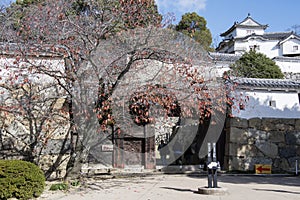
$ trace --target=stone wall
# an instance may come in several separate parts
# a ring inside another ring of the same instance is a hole
[[[42,147],[44,148],[40,155],[36,155],[36,159],[35,160],[41,169],[45,172],[53,166],[59,156],[62,156],[61,160],[58,165],[58,166],[51,175],[50,178],[63,178],[66,173],[66,168],[69,158],[69,151],[70,141],[68,137],[65,145],[62,149],[62,145],[64,141],[63,137],[66,137],[63,135],[59,136],[57,134],[48,140],[48,144]],[[5,131],[1,130],[0,133],[0,159],[7,160],[27,160],[26,151],[24,150],[26,147],[26,143],[19,138],[28,138],[29,136],[25,134],[21,135],[16,133],[16,134],[12,136],[7,134]],[[67,130],[64,131],[67,132]]]
[[[268,164],[272,166],[272,172],[290,172],[295,171],[295,166],[296,160],[300,161],[300,119],[288,119],[256,118],[248,119],[232,118],[228,120],[226,131],[225,169],[232,171],[236,170],[243,171],[253,171],[255,168],[255,164]]]

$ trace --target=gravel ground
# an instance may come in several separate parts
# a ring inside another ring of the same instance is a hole
[[[55,200],[59,199],[72,200],[95,199],[116,200],[122,199],[123,200],[177,200],[186,199],[191,200],[202,199],[235,200],[259,199],[266,200],[300,200],[300,177],[292,176],[272,176],[238,175],[224,175],[218,176],[218,184],[219,188],[226,190],[226,194],[222,195],[206,195],[197,193],[199,188],[205,188],[207,185],[207,177],[203,175],[191,174],[168,174],[140,175],[120,176],[106,176],[83,179],[80,187],[72,187],[66,191],[50,191],[49,188],[53,182],[47,182],[47,187],[44,193],[37,199],[42,200]]]

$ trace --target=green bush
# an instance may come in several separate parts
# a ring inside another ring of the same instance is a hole
[[[53,191],[60,190],[68,190],[72,185],[72,187],[76,187],[80,186],[80,182],[79,180],[75,180],[68,183],[66,182],[56,183],[52,184],[49,190]]]
[[[53,191],[60,190],[68,190],[69,188],[68,184],[66,183],[55,183],[57,184],[52,184],[49,190]]]
[[[40,168],[34,164],[29,162],[18,160],[0,160],[0,199],[16,198],[19,199],[28,199],[40,196],[44,189],[45,185],[45,178],[44,174]]]

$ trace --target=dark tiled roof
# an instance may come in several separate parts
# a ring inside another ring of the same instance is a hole
[[[293,34],[293,32],[273,32],[267,33],[268,32],[264,33],[263,37],[267,39],[270,39],[283,40],[289,36]]]
[[[262,35],[254,34],[248,35],[244,37],[236,37],[235,40],[243,40],[247,39],[251,37],[259,37],[263,38],[267,40],[277,40],[282,41],[289,37],[289,36],[294,35],[299,38],[300,38],[300,36],[295,34],[294,32],[271,32],[269,33],[267,32]]]
[[[269,26],[267,25],[263,25],[254,20],[250,15],[249,13],[248,16],[241,22],[240,23],[236,22],[226,31],[225,32],[220,34],[220,36],[223,36],[221,37],[225,36],[235,29],[237,27],[252,27],[254,26],[246,25],[241,24],[243,23],[247,20],[250,19],[258,25],[255,27],[263,27],[261,28],[265,29]]]
[[[267,79],[247,78],[237,78],[233,81],[236,83],[237,83],[239,88],[257,89],[261,89],[280,90],[296,90],[300,91],[300,81],[284,79]]]
[[[244,36],[243,37],[239,36],[240,37],[235,37],[234,40],[245,40],[252,37],[259,37],[265,39],[266,39],[263,35],[259,35],[254,33],[253,34]]]
[[[276,61],[291,62],[300,62],[300,56],[292,57],[278,56],[276,57],[275,57],[271,60]]]
[[[233,54],[223,53],[209,52],[209,56],[215,61],[225,61],[234,62],[238,60],[241,56],[242,55]]]
[[[265,33],[262,35],[254,34],[248,35],[244,37],[236,37],[235,40],[243,40],[253,37],[259,37],[263,38],[267,40],[277,40],[281,41],[285,39],[291,35],[295,33],[291,32],[274,32],[272,33]]]

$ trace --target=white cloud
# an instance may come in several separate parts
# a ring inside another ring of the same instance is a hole
[[[158,6],[159,11],[163,14],[165,14],[169,12],[175,13],[176,15],[180,14],[181,15],[188,12],[197,12],[201,10],[204,10],[206,6],[206,1],[208,0],[156,0],[156,2]]]

